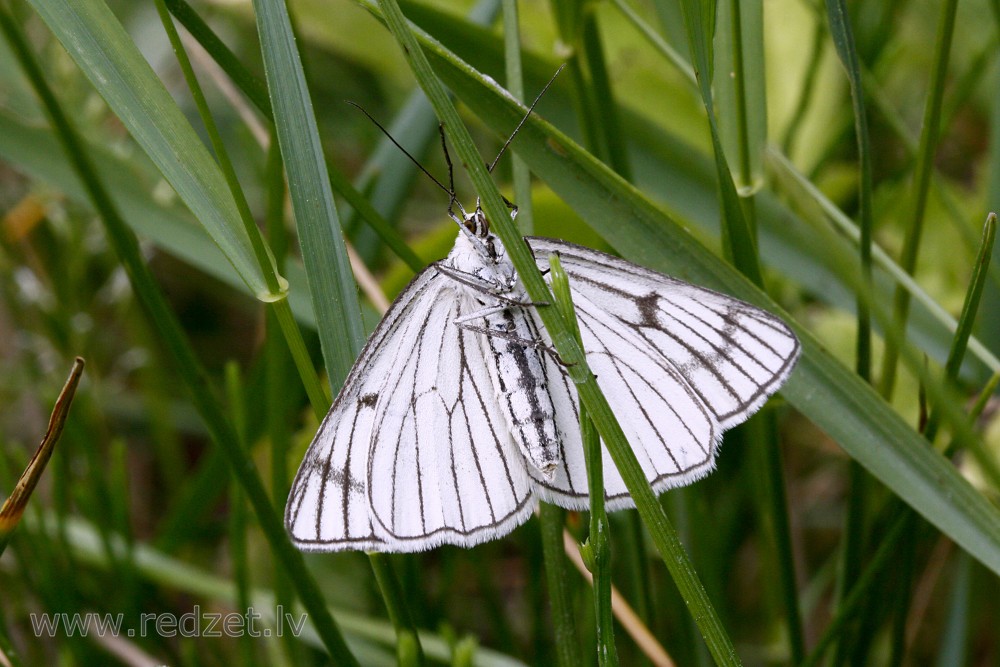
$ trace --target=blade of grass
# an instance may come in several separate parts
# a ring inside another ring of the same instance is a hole
[[[521,57],[521,49],[518,10],[518,0],[503,0],[502,5],[506,83],[508,89],[517,100],[523,102],[525,97]],[[531,195],[531,180],[530,172],[521,158],[514,154],[510,156],[512,176],[513,200],[518,203],[518,225],[522,233],[526,235],[532,234],[534,229],[533,210]]]
[[[584,664],[580,649],[580,642],[575,625],[570,587],[570,579],[563,547],[563,528],[565,521],[565,510],[554,505],[542,502],[539,511],[546,579],[555,636],[556,654],[559,667],[573,667]]]
[[[32,5],[121,121],[157,166],[163,175],[232,264],[253,295],[264,300],[279,297],[269,290],[223,176],[177,105],[110,10],[101,0],[30,0]]]
[[[763,182],[761,155],[767,140],[766,108],[763,51],[763,7],[761,2],[740,2],[733,0],[726,0],[719,5],[719,27],[715,39],[719,71],[731,74],[713,82],[720,119],[720,135],[727,155],[736,155],[733,177],[739,194],[745,198],[757,191]]]
[[[722,212],[722,244],[725,256],[756,285],[762,286],[762,276],[757,249],[756,233],[744,213],[723,148],[716,118],[712,91],[713,67],[711,44],[715,18],[715,1],[704,3],[699,0],[681,0],[681,6],[699,90],[706,111],[714,154]]]
[[[601,667],[618,665],[618,657],[614,637],[614,622],[611,599],[612,586],[610,566],[611,558],[610,527],[604,504],[603,455],[599,436],[587,412],[585,405],[581,404],[580,409],[581,440],[584,446],[590,502],[590,522],[588,538],[580,547],[582,557],[593,577],[593,581],[598,663]],[[549,258],[551,282],[556,307],[567,324],[571,335],[582,348],[580,331],[572,301],[568,277],[562,268],[558,256],[553,254]]]
[[[290,353],[277,334],[280,325],[274,312],[268,312],[265,324],[267,334],[264,341],[263,359],[266,377],[265,387],[266,423],[267,438],[270,444],[271,488],[272,497],[280,499],[288,497],[290,486],[287,454],[292,440],[289,414],[297,409],[290,386],[293,381],[286,369],[290,367]],[[272,138],[268,147],[268,157],[265,171],[266,193],[265,229],[270,246],[273,250],[279,271],[284,271],[288,252],[289,240],[284,218],[285,202],[285,181],[279,146],[272,129]],[[274,562],[273,586],[276,603],[290,609],[294,602],[294,590],[291,582],[280,563]],[[306,659],[301,646],[291,634],[285,633],[281,639],[289,664],[297,664]]]
[[[360,316],[360,304],[335,206],[311,101],[284,3],[255,0],[254,7],[279,144],[284,161],[291,199],[314,310],[321,325],[318,329],[332,387],[336,390],[347,375],[365,338]]]
[[[229,486],[229,522],[228,526],[229,546],[229,553],[232,564],[232,576],[238,610],[249,610],[253,607],[250,597],[250,569],[248,561],[247,532],[248,526],[245,502],[238,480],[232,479]],[[238,364],[234,361],[230,361],[225,364],[224,371],[226,400],[233,418],[234,428],[241,443],[246,444],[246,428],[244,407],[245,401]],[[238,640],[242,664],[251,667],[259,664],[252,640],[248,633],[242,633]]]
[[[722,664],[735,664],[739,662],[732,644],[712,606],[673,528],[654,496],[620,426],[588,369],[583,352],[566,329],[566,324],[557,311],[541,307],[538,312],[561,357],[567,363],[583,404],[587,406],[606,446],[622,476],[665,562],[698,624],[714,657]],[[459,117],[395,1],[382,0],[379,4],[387,25],[399,43],[420,85],[424,89],[480,196],[487,216],[504,245],[532,302],[551,302],[549,291],[525,243],[508,217],[506,207]]]
[[[900,266],[908,274],[913,274],[921,241],[935,151],[940,130],[942,104],[957,10],[957,0],[946,0],[942,3],[933,57],[934,65],[928,87],[928,95],[924,111],[921,135],[913,181],[913,205],[900,257]],[[896,345],[887,342],[882,363],[879,386],[880,393],[887,398],[891,397],[894,387],[899,351]],[[910,294],[899,286],[896,291],[893,305],[894,325],[897,329],[905,329],[910,303]]]
[[[597,102],[589,80],[586,68],[585,55],[581,43],[586,3],[567,0],[551,0],[552,13],[554,17],[562,53],[566,61],[567,76],[571,89],[572,103],[584,142],[595,155],[602,157],[606,155],[603,131],[596,113]]]
[[[592,114],[601,130],[603,144],[609,166],[626,180],[633,180],[627,149],[627,145],[622,130],[616,101],[605,59],[596,13],[592,7],[583,13],[580,46],[589,76],[589,84],[593,92],[590,99],[594,104]]]
[[[859,249],[861,273],[861,289],[866,290],[866,295],[859,295],[856,301],[857,313],[856,370],[860,378],[871,383],[871,317],[867,305],[871,299],[872,266],[872,163],[865,100],[860,66],[845,0],[827,0],[827,10],[831,34],[839,57],[848,77],[855,121],[857,147],[859,158]],[[848,493],[838,590],[838,599],[843,599],[858,576],[866,541],[865,529],[867,497],[867,477],[860,465],[852,460],[849,466],[850,487]],[[852,648],[851,641],[838,641],[835,662],[843,663]],[[855,627],[854,630],[870,637],[874,632],[874,628]],[[862,637],[861,642],[868,642],[868,637]],[[851,634],[844,635],[849,639]]]
[[[976,617],[973,611],[972,597],[973,589],[972,559],[965,554],[958,554],[956,561],[950,564],[952,571],[952,583],[947,595],[944,623],[941,630],[942,639],[937,650],[935,665],[940,666],[970,664],[972,660],[968,646],[971,629]]]
[[[979,305],[986,283],[996,235],[997,215],[990,212],[984,225],[980,247],[963,305],[952,347],[945,365],[945,381],[950,382],[956,381],[979,310]],[[926,438],[933,444],[941,421],[941,410],[933,405],[924,432]]]
[[[13,490],[0,507],[0,555],[2,555],[14,530],[20,522],[27,503],[39,482],[63,430],[75,392],[81,378],[85,362],[81,357],[76,357],[66,382],[59,394],[52,411],[46,432],[35,452],[16,484]],[[4,20],[7,12],[0,8],[0,14]]]

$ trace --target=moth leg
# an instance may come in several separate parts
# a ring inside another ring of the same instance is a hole
[[[498,289],[496,285],[473,274],[455,269],[444,264],[439,264],[435,266],[439,272],[461,284],[465,285],[476,291],[487,295],[505,304],[522,307],[529,307],[548,306],[548,302],[533,302],[507,296]]]
[[[452,321],[461,327],[470,321],[483,318],[496,313],[501,312],[509,308],[509,305],[505,304],[498,304],[498,305],[486,308],[464,315]]]
[[[474,316],[481,316],[482,310],[481,313],[477,313],[455,320],[454,323],[461,328],[468,331],[480,333],[489,336],[519,343],[528,347],[532,347],[540,350],[550,355],[556,363],[564,367],[569,367],[575,365],[575,363],[570,363],[563,360],[556,349],[543,341],[532,339],[527,339],[502,330],[490,329],[468,324],[458,320],[466,320]]]
[[[518,213],[518,209],[517,205],[510,201],[505,196],[501,194],[503,201],[510,211],[510,216],[512,221],[515,220]]]
[[[486,306],[478,310],[455,319],[454,322],[460,325],[473,320],[485,318],[490,315],[510,309],[513,306],[518,307],[533,306],[537,304],[527,303],[490,294],[501,303],[491,306]]]

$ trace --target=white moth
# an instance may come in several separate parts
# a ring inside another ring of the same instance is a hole
[[[575,388],[551,349],[550,341],[502,245],[479,208],[460,219],[460,235],[447,258],[424,269],[397,298],[368,341],[307,452],[293,484],[286,509],[285,523],[297,548],[310,551],[361,550],[412,553],[447,543],[467,547],[505,535],[527,519],[539,499],[571,509],[586,509],[589,502]],[[587,358],[655,493],[690,483],[711,472],[723,431],[748,419],[788,378],[799,354],[798,340],[783,320],[745,302],[659,274],[615,257],[558,240],[526,238],[541,271],[547,272],[549,255],[557,253],[568,276]],[[622,479],[605,449],[604,480],[607,510],[635,507]]]

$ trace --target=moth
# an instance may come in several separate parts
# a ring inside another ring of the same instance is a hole
[[[458,217],[459,235],[448,257],[422,270],[400,294],[369,339],[307,451],[292,486],[286,509],[285,524],[297,548],[309,551],[358,550],[411,553],[446,544],[468,547],[503,536],[527,520],[539,499],[576,511],[588,508],[588,488],[576,390],[554,351],[534,305],[530,301],[503,245],[479,207]],[[780,318],[743,301],[663,275],[616,257],[559,240],[526,237],[539,269],[546,274],[550,255],[557,254],[567,274],[587,360],[656,494],[695,481],[712,471],[722,434],[754,413],[787,380],[801,351],[795,334]],[[619,473],[604,449],[604,486],[608,511],[635,506]]]

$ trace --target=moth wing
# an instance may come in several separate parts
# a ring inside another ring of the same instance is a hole
[[[548,269],[548,255],[557,252],[569,278],[587,360],[655,492],[690,483],[710,472],[723,431],[747,419],[787,379],[799,354],[799,344],[793,333],[778,317],[740,300],[668,277],[598,251],[551,239],[529,238],[539,268]],[[552,483],[536,477],[542,497],[567,507],[582,508],[587,505],[586,474],[578,428],[562,422],[559,426],[566,439],[563,465]],[[634,506],[625,486],[605,449],[604,478],[609,510]],[[576,418],[576,392],[567,379],[562,385],[552,384],[553,399],[561,405],[572,401]],[[568,411],[556,411],[569,421]]]
[[[398,297],[370,337],[308,448],[291,487],[285,513],[285,524],[293,542],[300,549],[310,551],[375,550],[385,548],[385,542],[374,532],[368,500],[369,480],[368,462],[372,443],[372,427],[380,399],[394,372],[393,368],[398,351],[406,345],[413,326],[427,318],[443,295],[447,282],[431,267],[419,274]]]
[[[446,543],[466,547],[505,535],[526,520],[534,507],[532,484],[523,458],[511,434],[484,360],[480,333],[467,331],[453,323],[455,319],[481,308],[462,286],[446,289],[450,293],[435,304],[430,316],[413,323],[404,348],[383,391],[372,428],[372,447],[368,462],[368,497],[375,533],[391,551],[420,551]]]

